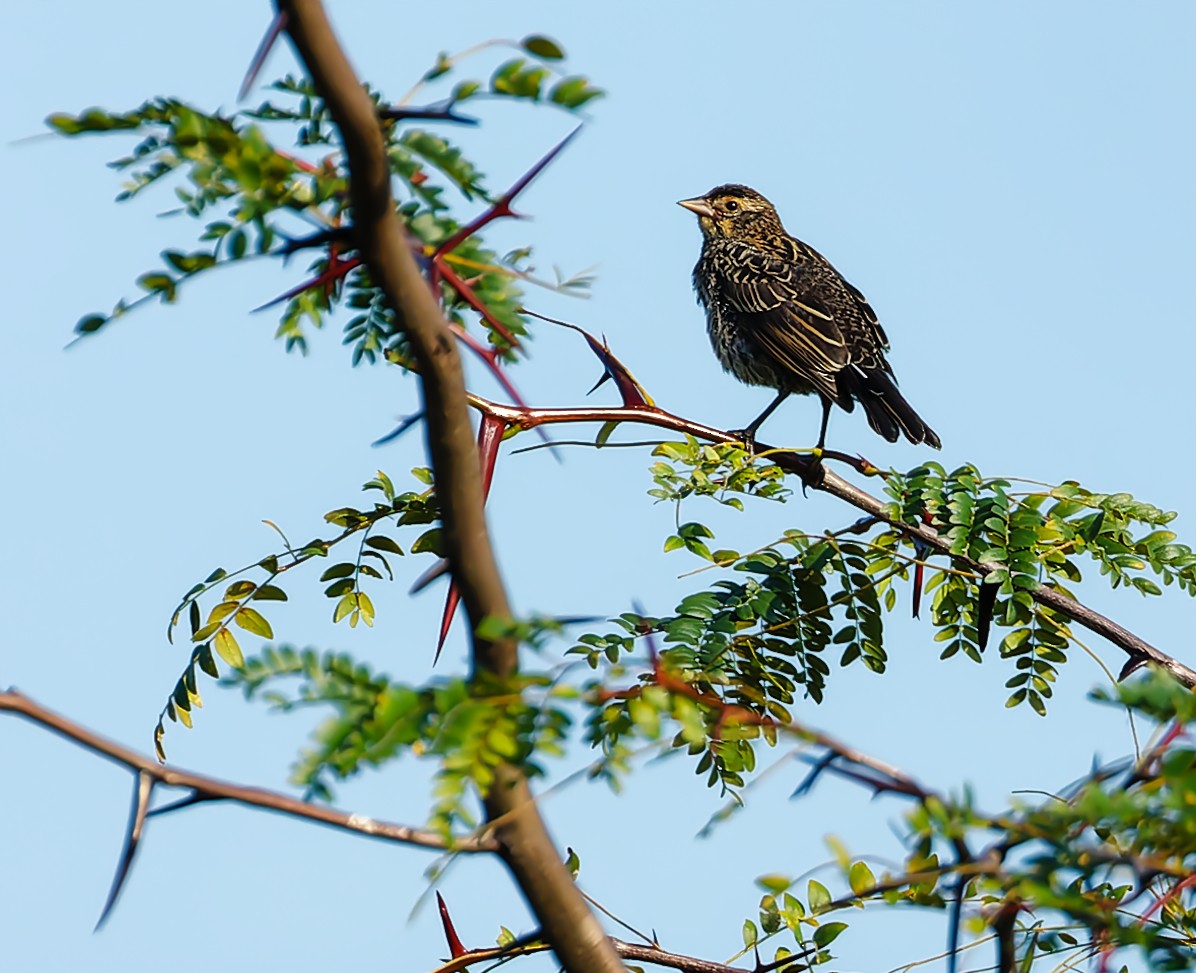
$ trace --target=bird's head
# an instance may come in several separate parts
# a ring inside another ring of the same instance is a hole
[[[706,238],[746,239],[765,238],[783,234],[784,230],[774,207],[766,198],[751,188],[737,184],[727,184],[715,188],[703,196],[677,201],[679,205],[695,213],[698,217],[701,230]]]

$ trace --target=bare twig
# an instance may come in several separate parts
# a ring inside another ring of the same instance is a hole
[[[15,689],[0,692],[0,710],[14,713],[138,774],[140,779],[172,787],[186,788],[193,792],[190,800],[177,804],[177,808],[204,801],[227,800],[240,804],[303,819],[364,836],[426,848],[458,852],[496,852],[499,844],[490,836],[465,837],[458,843],[447,842],[441,834],[425,829],[382,821],[304,801],[282,793],[238,784],[160,764],[156,760],[100,735],[43,706]],[[141,832],[134,813],[132,833],[136,836]]]

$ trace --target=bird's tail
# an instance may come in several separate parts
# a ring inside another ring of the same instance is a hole
[[[916,412],[902,395],[890,375],[882,369],[863,372],[850,367],[839,374],[850,382],[850,391],[862,405],[871,428],[888,441],[895,442],[901,433],[913,444],[925,443],[937,449],[941,447],[941,442],[937,434]]]

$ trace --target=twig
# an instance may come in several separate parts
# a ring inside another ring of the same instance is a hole
[[[285,794],[260,788],[240,785],[184,770],[158,764],[156,760],[104,737],[45,707],[15,689],[0,692],[0,710],[13,713],[41,726],[152,781],[163,785],[191,789],[191,798],[173,805],[172,809],[208,800],[230,800],[240,804],[303,819],[368,837],[431,849],[473,853],[498,851],[498,842],[489,835],[466,837],[455,843],[448,841],[439,833],[420,828],[383,821],[300,800]]]

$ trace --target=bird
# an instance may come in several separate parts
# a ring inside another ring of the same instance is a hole
[[[678,204],[697,215],[704,242],[693,275],[694,289],[706,313],[708,337],[723,368],[745,384],[777,389],[777,398],[741,433],[750,446],[759,427],[790,394],[819,394],[823,409],[817,449],[823,451],[831,408],[834,404],[851,413],[858,400],[872,429],[890,443],[903,434],[912,443],[941,448],[940,438],[900,393],[885,354],[890,342],[869,302],[816,250],[787,232],[771,202],[754,189],[738,184],[724,184],[699,197],[680,200]]]

